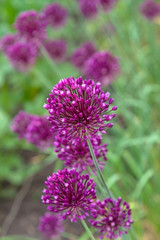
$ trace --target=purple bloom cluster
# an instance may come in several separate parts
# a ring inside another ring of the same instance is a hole
[[[17,35],[9,34],[5,35],[1,40],[0,43],[0,47],[1,51],[6,52],[7,53],[10,46],[16,43],[17,37]]]
[[[73,55],[72,57],[72,61],[73,65],[77,67],[78,69],[83,70],[85,62],[96,52],[96,48],[92,42],[86,42],[77,49],[76,50]]]
[[[100,0],[100,2],[103,8],[103,10],[107,12],[111,10],[116,4],[118,0]]]
[[[109,114],[113,111],[117,110],[117,106],[115,106],[110,109],[110,105],[114,102],[114,98],[110,98],[110,92],[105,93],[105,92],[101,90],[101,84],[99,83],[95,84],[91,79],[87,81],[80,77],[77,79],[72,78],[63,79],[54,87],[50,96],[47,100],[48,103],[43,105],[49,112],[51,116],[48,118],[52,126],[52,131],[57,132],[61,138],[63,137],[72,142],[76,139],[85,140],[93,138],[97,136],[98,132],[105,133],[106,127],[111,128],[113,127],[113,123],[106,123],[111,120],[117,115],[115,113]]]
[[[19,138],[24,138],[27,130],[28,126],[32,120],[32,116],[34,116],[24,111],[20,111],[16,116],[13,121],[11,125],[12,130],[19,135]]]
[[[52,239],[60,237],[64,230],[64,228],[61,217],[59,214],[54,214],[54,215],[48,212],[44,214],[44,216],[40,218],[40,220],[39,231],[43,234],[46,239]]]
[[[98,200],[94,203],[92,203],[91,216],[92,214],[93,219],[90,220],[91,224],[96,228],[98,228],[103,235],[100,237],[102,238],[106,237],[110,239],[114,239],[120,237],[124,234],[127,234],[133,221],[131,217],[131,210],[129,205],[125,200],[122,204],[122,198],[119,197],[118,200],[108,198],[103,201]]]
[[[93,179],[89,179],[89,175],[82,175],[74,169],[68,170],[70,169],[64,169],[63,171],[59,170],[58,173],[54,173],[50,176],[48,177],[46,182],[45,183],[47,187],[47,188],[42,191],[46,194],[42,196],[42,200],[44,204],[49,204],[48,209],[53,212],[58,212],[62,213],[62,216],[64,220],[68,217],[73,221],[77,222],[77,218],[83,219],[87,216],[89,215],[88,212],[91,208],[91,204],[94,200],[96,197],[96,192],[95,188],[97,184],[93,182]]]
[[[100,81],[104,87],[110,84],[120,72],[120,68],[119,59],[115,57],[109,52],[104,51],[100,51],[95,53],[86,61],[84,70],[87,77],[94,79],[96,81]]]
[[[67,140],[63,139],[60,137],[56,137],[55,145],[56,147],[55,151],[58,153],[58,158],[65,162],[65,165],[72,168],[77,168],[80,172],[85,171],[89,171],[89,167],[96,173],[95,165],[93,160],[88,146],[87,141],[83,141],[76,139],[74,143],[75,144],[70,144]],[[108,152],[107,143],[103,145],[102,144],[101,136],[96,137],[98,138],[91,139],[92,146],[93,146],[96,157],[98,160],[100,168],[103,169],[104,164],[106,163],[99,160],[102,156],[105,162],[107,159],[106,155]]]
[[[94,18],[98,13],[99,4],[99,0],[79,0],[79,2],[80,8],[83,14],[86,18]]]
[[[27,42],[21,42],[19,41],[15,43],[7,48],[7,56],[8,56],[10,61],[14,67],[16,69],[21,72],[26,71],[28,71],[31,67],[32,66],[36,63],[37,55],[38,55],[38,51],[37,47],[33,43]]]
[[[45,41],[44,46],[48,53],[52,59],[58,62],[64,61],[66,59],[67,53],[67,42],[65,40],[57,39],[59,40],[54,39],[56,40],[49,40]]]
[[[48,25],[53,27],[54,28],[58,28],[62,27],[66,24],[68,16],[68,12],[67,9],[62,6],[57,2],[55,3],[53,3],[49,5],[43,10],[43,15],[45,16],[43,16],[47,24]]]
[[[17,133],[18,133],[19,137],[22,138],[26,138],[27,141],[35,145],[43,150],[50,147],[54,145],[55,136],[53,132],[50,131],[50,126],[51,128],[49,121],[48,121],[46,116],[42,116],[32,115],[26,112],[22,111],[20,111],[13,121],[12,125],[11,126],[13,131]]]
[[[34,10],[32,10],[30,11],[22,12],[17,19],[15,26],[21,36],[27,39],[27,40],[36,41],[37,44],[46,38],[46,23],[38,12]]]
[[[147,0],[143,2],[140,7],[141,12],[144,16],[145,17],[150,20],[152,20],[158,16],[160,16],[160,3],[156,2],[153,0]]]
[[[57,28],[63,26],[66,22],[68,15],[68,11],[58,3],[53,3],[55,4],[48,5],[44,11],[40,13],[34,10],[26,11],[21,13],[18,17],[14,25],[18,33],[14,35],[10,34],[3,37],[0,42],[0,48],[9,59],[16,70],[21,71],[29,71],[30,69],[35,63],[39,55],[40,47],[43,43],[53,59],[59,61],[65,60],[67,51],[67,44],[65,40],[55,40],[51,41],[47,40],[47,26],[51,25]]]

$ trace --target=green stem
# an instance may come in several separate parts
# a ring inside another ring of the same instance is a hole
[[[55,74],[56,73],[58,80],[60,78],[61,80],[62,77],[60,73],[57,68],[57,66],[56,66],[54,61],[53,61],[48,53],[45,48],[41,45],[41,48],[40,49],[42,54],[50,66],[53,71],[54,69]]]
[[[95,239],[92,233],[88,227],[85,221],[86,220],[81,220],[82,223],[86,231],[92,240],[96,240]]]
[[[34,69],[34,72],[37,77],[42,84],[50,90],[51,90],[51,87],[49,83],[48,84],[48,79],[46,79],[46,77],[42,74],[43,73],[38,70],[39,69]]]
[[[103,184],[105,189],[106,189],[106,191],[110,198],[113,198],[112,194],[109,189],[105,181],[102,173],[99,167],[99,165],[93,149],[90,139],[87,140],[87,141],[91,154],[95,165],[100,179],[102,183]]]

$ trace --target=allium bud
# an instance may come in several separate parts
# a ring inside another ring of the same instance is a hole
[[[38,54],[38,50],[36,46],[31,42],[16,42],[8,48],[7,55],[11,63],[14,67],[17,70],[21,72],[30,70],[30,69],[36,62]]]
[[[66,24],[68,16],[68,12],[67,9],[57,2],[53,3],[48,5],[47,6],[43,11],[43,17],[45,20],[47,24],[48,25],[53,27],[54,28],[58,28],[62,27]]]
[[[143,2],[140,7],[140,10],[144,17],[150,20],[152,20],[157,17],[160,16],[160,3],[153,0],[147,0]]]
[[[80,8],[83,14],[86,18],[92,18],[96,17],[97,13],[98,15],[99,0],[79,0],[79,2]]]
[[[110,109],[110,106],[113,102],[113,98],[110,99],[110,94],[105,92],[101,90],[101,83],[95,83],[91,79],[87,81],[82,79],[82,77],[75,79],[72,77],[65,79],[61,80],[53,89],[51,95],[50,93],[50,98],[47,99],[48,103],[43,105],[50,112],[49,120],[52,126],[52,131],[57,132],[60,137],[67,138],[67,140],[72,142],[76,139],[87,140],[96,137],[99,132],[104,133],[107,127],[111,128],[113,125],[112,123],[108,123],[111,119],[115,117],[115,114],[111,114],[112,109],[116,110],[118,108],[114,108]]]
[[[131,217],[131,211],[130,206],[126,201],[122,202],[122,198],[120,197],[119,196],[118,200],[107,198],[103,201],[98,200],[92,204],[91,214],[93,218],[94,219],[90,219],[91,224],[96,228],[99,229],[102,234],[101,238],[115,239],[119,237],[122,237],[123,234],[127,234],[128,232],[128,228],[129,230],[131,225],[134,221]]]
[[[65,40],[59,39],[55,39],[53,40],[49,40],[45,41],[44,46],[46,49],[51,58],[55,61],[60,62],[65,60],[67,55],[67,42]]]
[[[76,50],[73,55],[72,57],[72,61],[73,65],[77,67],[78,69],[83,70],[85,62],[95,53],[96,49],[96,48],[92,42],[86,42],[77,49]]]
[[[55,150],[58,154],[58,158],[60,158],[63,162],[64,160],[65,165],[71,168],[76,168],[80,172],[85,171],[89,172],[89,168],[91,168],[96,174],[96,170],[95,165],[93,160],[88,146],[87,141],[83,141],[76,139],[75,139],[74,143],[70,144],[68,141],[57,136],[56,138],[55,145],[56,149]],[[108,160],[107,159],[106,155],[108,152],[107,143],[103,145],[102,144],[101,136],[97,136],[97,138],[90,139],[97,159],[100,167],[102,170],[105,164],[105,162],[103,162]],[[104,161],[100,161],[102,156],[103,158]]]
[[[96,192],[95,188],[97,184],[93,182],[93,179],[89,179],[89,175],[81,175],[74,169],[69,170],[68,168],[63,170],[59,170],[58,173],[54,173],[47,178],[46,184],[47,188],[42,191],[46,194],[42,198],[42,203],[49,204],[48,209],[53,212],[57,213],[61,213],[63,219],[66,219],[68,217],[73,221],[77,222],[77,218],[83,219],[87,216],[89,216],[89,212],[91,208],[91,204],[96,197]]]
[[[113,56],[110,52],[101,51],[95,53],[86,61],[84,71],[87,77],[94,79],[96,81],[100,81],[104,87],[112,83],[113,79],[114,81],[116,77],[119,73],[120,75],[120,70],[119,59]]]
[[[39,231],[43,234],[46,239],[52,239],[60,237],[64,230],[64,228],[62,220],[60,215],[58,214],[52,214],[48,212],[47,211],[44,216],[40,218],[40,220]]]

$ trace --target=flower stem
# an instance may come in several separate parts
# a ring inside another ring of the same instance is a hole
[[[60,73],[57,68],[56,64],[55,63],[51,58],[47,51],[46,50],[43,46],[42,44],[40,48],[42,54],[50,66],[53,71],[54,69],[55,74],[56,73],[58,80],[60,78],[61,80],[62,77]]]
[[[85,221],[86,220],[82,220],[81,218],[81,221],[86,231],[92,240],[96,240],[95,239],[92,233],[88,227]]]
[[[102,183],[103,184],[105,189],[106,189],[106,191],[110,198],[113,198],[113,196],[108,187],[105,181],[102,173],[99,167],[99,165],[93,149],[90,139],[87,140],[87,141],[91,154],[95,165],[100,179]]]

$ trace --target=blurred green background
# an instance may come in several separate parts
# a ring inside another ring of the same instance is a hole
[[[67,25],[63,28],[59,30],[49,32],[50,36],[57,38],[61,37],[67,40],[69,47],[69,56],[71,56],[74,50],[81,44],[86,41],[93,41],[99,50],[110,50],[115,56],[119,57],[122,70],[120,75],[107,90],[111,92],[118,106],[117,117],[114,121],[115,125],[108,135],[104,137],[104,141],[109,143],[108,161],[103,172],[108,183],[115,196],[120,196],[129,201],[132,207],[135,222],[134,227],[137,234],[137,239],[158,239],[160,232],[160,179],[159,177],[160,165],[159,159],[160,139],[160,28],[159,21],[149,22],[140,15],[139,8],[139,4],[144,1],[132,0],[120,0],[115,8],[110,13],[100,12],[98,19],[86,20],[80,13],[77,1],[69,0],[62,0],[59,2],[68,8],[70,16]],[[57,65],[52,68],[45,58],[41,57],[31,71],[27,73],[20,73],[13,69],[8,60],[1,51],[0,56],[0,86],[1,90],[0,101],[0,198],[14,198],[18,188],[27,178],[43,168],[43,160],[35,163],[26,161],[25,154],[29,152],[36,154],[41,154],[40,150],[23,140],[20,141],[16,135],[11,130],[10,125],[14,117],[20,110],[24,110],[34,114],[44,115],[48,112],[42,107],[53,85],[58,82],[60,78],[73,76],[77,78],[80,74],[69,61]],[[15,32],[13,25],[20,12],[33,9],[40,11],[45,6],[53,1],[45,0],[41,1],[35,0],[0,0],[0,37],[11,32]],[[110,24],[114,24],[115,28],[114,32],[107,29]],[[134,234],[132,232],[132,239],[136,239]],[[48,156],[48,152],[42,157]],[[58,71],[60,76],[56,76]]]

